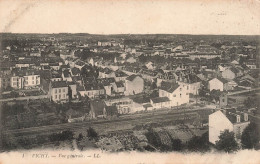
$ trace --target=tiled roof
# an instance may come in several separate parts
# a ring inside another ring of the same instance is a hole
[[[113,72],[112,70],[106,67],[107,68],[101,69],[100,68],[100,72],[102,72],[106,74],[109,74]]]
[[[127,74],[121,71],[117,70],[115,73],[115,76],[118,77],[124,77],[129,76]]]
[[[122,82],[115,82],[116,86],[119,88],[120,87],[124,87],[124,83]]]
[[[225,79],[220,77],[217,77],[218,80],[225,84],[226,83],[229,81]]]
[[[81,80],[81,76],[74,76],[73,75],[72,80],[76,82],[76,81],[80,81]]]
[[[137,75],[132,74],[134,75],[130,75],[130,76],[126,78],[126,80],[131,81],[132,81],[137,77],[141,77]]]
[[[59,66],[59,63],[49,63],[49,66]]]
[[[99,90],[104,89],[104,88],[102,84],[93,83],[95,84],[86,84],[85,87],[86,91],[93,90]]]
[[[154,102],[152,103],[157,103],[166,102],[170,101],[168,97],[156,97],[158,98],[154,98],[150,99]]]
[[[53,88],[57,88],[68,87],[68,85],[66,81],[55,81],[51,82],[52,89]]]
[[[144,103],[149,103],[150,102],[150,98],[148,97],[135,97],[137,98],[133,98],[133,101],[137,103],[143,104]]]
[[[223,112],[230,121],[230,122],[234,124],[235,123],[237,123],[237,116],[241,117],[240,118],[240,122],[245,122],[244,112],[243,114],[243,112],[239,112],[234,109],[228,109],[224,112]]]
[[[85,88],[82,86],[81,85],[77,85],[77,91],[85,91]]]
[[[233,67],[231,67],[230,70],[234,73],[239,73],[239,70],[237,68]]]
[[[149,103],[150,104],[147,104],[143,105],[144,108],[151,107],[153,106]]]
[[[64,77],[71,77],[71,74],[69,70],[67,69],[63,71]]]
[[[12,74],[14,76],[24,76],[35,75],[39,75],[39,71],[38,70],[28,69],[13,69]]]
[[[171,82],[166,82],[162,81],[160,89],[161,89],[170,93],[171,93],[176,90],[179,86],[179,84]]]
[[[80,74],[80,69],[75,67],[71,69],[72,74],[75,75]]]
[[[61,65],[60,68],[63,69],[68,69],[71,68],[67,65]]]
[[[115,82],[115,79],[113,78],[100,78],[102,79],[97,79],[97,83],[101,84],[105,86],[111,85],[110,84]]]

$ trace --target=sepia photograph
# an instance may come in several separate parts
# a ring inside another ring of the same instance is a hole
[[[148,164],[152,163],[203,164],[247,163],[260,164],[260,62],[260,0],[214,0],[210,1],[200,0],[164,0],[160,1],[150,0],[42,0],[0,0],[0,164],[71,163],[79,163]]]

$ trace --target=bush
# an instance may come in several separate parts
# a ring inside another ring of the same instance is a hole
[[[241,139],[242,147],[246,149],[250,149],[255,148],[260,139],[260,134],[259,129],[255,123],[250,123],[245,129],[242,134]]]
[[[232,132],[228,132],[230,131],[226,130],[219,136],[219,140],[216,143],[216,148],[221,151],[230,152],[237,151],[239,149],[238,144],[235,139],[234,133]]]
[[[72,140],[73,138],[73,132],[66,130],[68,131],[64,131],[61,133],[56,134],[58,133],[54,134],[56,133],[50,135],[49,138],[51,142],[59,141]]]
[[[97,140],[98,136],[97,132],[91,127],[89,127],[88,131],[87,129],[88,136],[89,138]]]
[[[173,139],[172,142],[172,150],[177,151],[178,151],[182,150],[183,144],[182,146],[182,141],[179,139]]]
[[[208,133],[206,133],[201,136],[196,136],[192,137],[188,143],[187,142],[187,147],[189,151],[194,151],[205,152],[209,150],[208,135]]]

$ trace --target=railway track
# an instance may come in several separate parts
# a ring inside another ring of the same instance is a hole
[[[104,127],[111,128],[123,125],[134,125],[132,126],[148,123],[169,121],[172,120],[172,121],[177,120],[184,119],[185,116],[192,116],[194,117],[196,115],[196,111],[186,111],[188,112],[166,113],[157,115],[159,114],[140,115],[136,117],[127,117],[114,120],[91,121],[86,122],[70,123],[61,124],[46,126],[35,127],[20,129],[8,130],[4,130],[3,129],[2,134],[15,134],[24,135],[40,133],[46,133],[55,131],[70,130],[74,131],[79,129],[83,129],[90,126],[99,129],[104,129]]]

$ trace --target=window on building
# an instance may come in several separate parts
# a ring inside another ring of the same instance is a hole
[[[59,89],[59,93],[61,93],[61,89]]]
[[[65,96],[67,95],[63,94],[63,98],[67,97]]]
[[[187,86],[187,90],[189,90],[189,86]]]
[[[182,96],[182,94],[180,94],[180,99]]]
[[[32,81],[32,84],[34,84],[34,81]]]
[[[63,92],[65,92],[65,88],[64,87]]]
[[[61,99],[61,95],[59,95],[59,99]]]
[[[33,75],[32,80],[34,80],[34,76]]]
[[[57,89],[55,89],[55,93],[57,93]]]
[[[57,95],[55,95],[55,99],[57,99]]]

